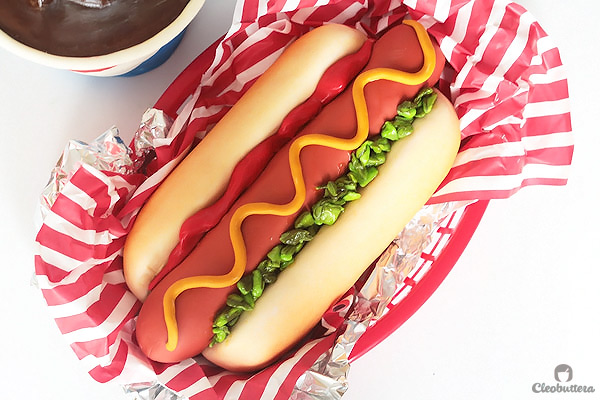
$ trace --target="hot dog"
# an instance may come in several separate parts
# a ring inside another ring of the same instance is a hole
[[[427,57],[414,27],[402,24],[388,31],[374,44],[371,59],[358,79],[379,68],[404,71],[411,76],[421,76],[425,70],[429,71],[423,79],[405,84],[382,78],[368,78],[359,90],[364,94],[364,107],[368,112],[368,119],[355,118],[357,89],[347,90],[330,103],[298,133],[297,138],[276,154],[260,176],[243,194],[223,218],[200,242],[181,264],[162,279],[146,299],[137,320],[136,337],[141,348],[153,361],[174,362],[203,353],[210,361],[232,370],[252,370],[266,365],[292,346],[314,326],[328,306],[347,290],[433,193],[449,169],[458,149],[460,134],[456,115],[451,104],[440,94],[428,117],[415,121],[413,134],[394,144],[368,188],[357,189],[361,198],[348,205],[336,224],[321,229],[314,239],[304,243],[293,264],[278,275],[276,282],[268,286],[258,301],[250,300],[252,310],[242,313],[231,333],[222,343],[215,343],[215,319],[231,297],[241,276],[234,276],[230,284],[223,284],[223,279],[237,270],[240,257],[243,272],[254,278],[257,265],[278,245],[281,234],[289,230],[299,216],[304,215],[327,189],[322,187],[340,179],[350,164],[350,184],[364,186],[352,167],[354,161],[352,153],[361,143],[345,148],[309,143],[314,133],[324,133],[334,143],[350,143],[362,129],[371,136],[379,133],[385,122],[393,119],[401,102],[413,98],[425,86],[434,86],[441,72],[443,59],[438,47],[432,48],[433,62]],[[273,211],[273,207],[238,218],[241,210],[250,209],[257,204],[294,205],[291,211]],[[296,149],[302,175],[301,183],[293,179],[295,166],[290,161]],[[363,223],[365,212],[371,222],[359,235],[352,235]],[[231,237],[237,222],[242,250]],[[199,275],[205,287],[195,288]],[[299,185],[303,185],[303,195],[298,202]],[[295,145],[308,137],[306,146]]]

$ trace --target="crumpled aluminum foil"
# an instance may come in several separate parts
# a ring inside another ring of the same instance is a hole
[[[155,383],[141,383],[125,385],[123,388],[126,394],[126,398],[129,400],[187,400],[187,398],[179,396],[174,392],[159,383],[153,382]]]
[[[166,114],[161,110],[150,108],[142,115],[142,120],[138,129],[134,136],[133,142],[136,156],[138,159],[142,159],[147,155],[152,152],[157,145],[157,141],[167,138],[171,127],[173,123],[173,119]]]
[[[130,156],[131,150],[121,139],[117,128],[113,126],[89,144],[78,140],[70,140],[67,144],[55,167],[52,169],[50,178],[48,183],[41,193],[41,204],[42,214],[45,215],[50,209],[64,186],[69,180],[75,171],[83,164],[88,165],[98,170],[115,172],[120,173],[129,173],[133,172],[133,162]]]
[[[160,140],[167,138],[171,126],[174,121],[161,110],[149,109],[143,114],[142,120],[133,138],[134,150],[127,146],[120,137],[118,129],[113,126],[89,144],[78,140],[70,140],[65,147],[61,156],[53,169],[48,183],[41,193],[41,202],[42,218],[49,211],[64,186],[69,180],[75,171],[83,164],[88,165],[99,171],[107,171],[124,174],[129,174],[137,171]]]
[[[439,204],[428,205],[422,208],[379,258],[371,274],[353,300],[353,304],[347,316],[343,333],[337,338],[334,346],[317,360],[310,369],[300,376],[290,397],[291,400],[340,400],[348,388],[348,374],[350,367],[349,359],[354,346],[368,327],[383,315],[387,307],[402,284],[404,279],[409,276],[421,260],[421,255],[431,243],[433,235],[450,214],[467,206],[471,202],[450,202]],[[135,400],[187,400],[157,382],[127,386],[124,390]]]

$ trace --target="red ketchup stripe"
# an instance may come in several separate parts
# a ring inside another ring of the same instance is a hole
[[[319,82],[315,91],[308,100],[297,107],[284,119],[277,133],[264,141],[251,151],[235,168],[225,193],[212,205],[200,211],[188,219],[181,228],[179,245],[172,252],[166,265],[150,284],[151,289],[176,266],[185,258],[204,234],[218,223],[241,193],[256,179],[276,152],[290,139],[296,134],[299,128],[307,122],[326,104],[344,89],[352,78],[366,63],[371,53],[372,41],[367,41],[360,51],[356,53],[343,58],[329,68]]]

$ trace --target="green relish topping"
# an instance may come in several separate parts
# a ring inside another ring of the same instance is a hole
[[[413,120],[423,117],[431,111],[437,97],[432,88],[426,88],[421,90],[413,100],[402,102],[397,108],[397,114],[392,120],[384,122],[379,135],[365,141],[352,153],[347,174],[318,188],[323,191],[323,197],[312,206],[310,211],[305,211],[296,218],[293,228],[280,235],[280,243],[271,249],[255,270],[243,277],[237,284],[237,291],[228,296],[225,307],[216,315],[213,324],[213,336],[210,346],[224,341],[243,312],[252,310],[268,284],[275,282],[280,272],[293,264],[295,256],[299,253],[306,243],[313,239],[322,225],[333,225],[343,212],[345,204],[360,198],[359,188],[367,186],[378,175],[378,167],[386,162],[386,155],[391,149],[392,143],[413,133]]]

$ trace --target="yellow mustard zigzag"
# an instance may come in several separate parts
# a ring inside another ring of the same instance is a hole
[[[178,339],[178,330],[175,312],[175,302],[177,297],[186,290],[203,287],[210,288],[222,288],[236,284],[242,277],[246,267],[247,259],[246,249],[241,229],[241,225],[245,218],[251,215],[263,215],[267,214],[281,216],[291,215],[299,210],[305,201],[306,191],[300,160],[300,153],[303,148],[310,145],[319,145],[347,151],[355,150],[368,138],[369,124],[364,88],[368,83],[379,80],[386,80],[411,85],[419,85],[426,81],[432,74],[435,67],[435,51],[426,30],[417,21],[407,20],[402,23],[412,26],[416,33],[424,55],[424,62],[422,68],[415,74],[388,68],[378,68],[369,70],[362,73],[356,78],[352,88],[352,92],[357,121],[357,131],[355,137],[348,139],[342,139],[320,134],[311,134],[299,137],[293,141],[289,150],[289,163],[295,190],[295,196],[289,203],[280,205],[262,202],[245,204],[236,209],[230,221],[230,238],[235,258],[234,265],[228,274],[216,276],[197,276],[180,279],[172,284],[166,292],[163,299],[164,317],[168,335],[166,346],[167,350],[172,351],[177,347]]]

